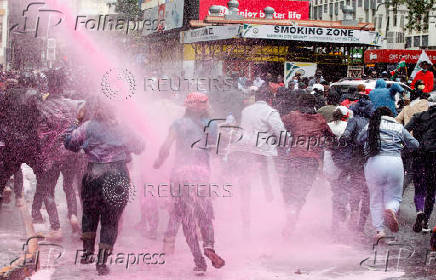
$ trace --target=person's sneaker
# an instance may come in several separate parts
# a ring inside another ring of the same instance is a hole
[[[375,245],[376,244],[386,237],[386,235],[384,231],[377,231],[375,237],[374,236],[375,241]]]
[[[394,211],[390,209],[386,209],[385,212],[385,222],[390,230],[393,232],[398,232],[399,230],[399,224],[396,215]]]
[[[205,248],[204,251],[204,255],[211,260],[213,266],[218,269],[224,266],[225,265],[225,261],[219,256],[216,254],[214,250],[209,248]]]
[[[79,223],[77,216],[73,214],[70,219],[70,223],[72,227],[72,232],[79,232],[81,231]]]
[[[431,230],[428,225],[428,220],[424,219],[424,221],[422,223],[422,232],[426,233],[431,232]]]
[[[194,267],[193,271],[195,275],[199,276],[203,276],[205,273],[207,269],[207,266],[200,266],[196,265],[198,266]]]
[[[421,232],[423,228],[422,226],[424,218],[425,218],[425,214],[421,211],[419,211],[416,216],[416,218],[415,222],[413,226],[413,231],[417,233]]]
[[[18,207],[23,207],[25,202],[23,197],[17,197],[15,201],[15,206]]]
[[[44,224],[44,220],[42,216],[40,217],[33,217],[32,219],[32,223],[35,224]]]
[[[110,272],[110,271],[109,267],[105,264],[97,264],[96,266],[97,274],[100,276],[104,276],[109,274]]]
[[[12,193],[12,189],[8,186],[6,186],[3,191],[3,203],[7,203],[6,204],[10,203],[10,198]]]
[[[56,230],[52,230],[48,233],[44,235],[45,239],[49,240],[50,241],[61,241],[63,237],[60,229]]]

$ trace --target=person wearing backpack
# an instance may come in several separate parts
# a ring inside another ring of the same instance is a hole
[[[420,143],[420,147],[419,151],[423,161],[424,171],[423,175],[425,188],[426,190],[425,199],[421,201],[416,201],[414,202],[420,204],[415,206],[420,209],[417,213],[416,221],[413,227],[414,232],[419,232],[423,229],[428,229],[428,221],[432,213],[435,200],[436,184],[435,182],[436,178],[436,95],[433,95],[428,98],[429,109],[427,111],[416,113],[405,127],[407,130],[412,131],[414,136]]]

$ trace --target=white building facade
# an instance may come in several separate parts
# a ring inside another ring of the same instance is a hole
[[[328,20],[335,21],[344,19],[341,7],[345,5],[351,5],[355,11],[354,18],[360,22],[366,22],[374,24],[377,31],[384,37],[382,47],[388,49],[416,49],[427,48],[436,49],[436,13],[433,11],[429,11],[429,18],[424,15],[423,26],[425,26],[425,21],[429,21],[429,27],[419,32],[415,30],[406,30],[408,11],[406,5],[401,5],[394,9],[394,7],[385,5],[390,1],[378,0],[311,0],[311,19],[316,20]]]

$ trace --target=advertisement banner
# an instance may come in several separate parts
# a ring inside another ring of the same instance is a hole
[[[393,49],[378,49],[376,50],[369,50],[365,51],[364,58],[365,63],[368,64],[381,63],[396,64],[402,59],[408,64],[416,64],[422,52],[421,50],[415,50]],[[427,55],[434,65],[436,62],[436,50],[426,50]]]
[[[314,76],[317,69],[317,64],[315,63],[301,62],[285,62],[284,65],[284,82],[286,87],[288,87],[288,83],[292,80],[296,73],[300,73],[302,78],[303,77],[310,77]]]
[[[148,35],[154,32],[167,31],[173,29],[182,27],[183,23],[184,0],[171,0],[152,8],[144,10],[144,19],[148,20],[153,26],[153,28],[143,28],[143,35]]]
[[[305,20],[309,19],[309,1],[297,1],[279,0],[257,1],[249,1],[239,1],[239,14],[247,18],[264,18],[265,16],[263,11],[265,7],[269,6],[275,9],[274,19],[295,20]],[[209,14],[209,10],[210,6],[215,5],[222,6],[226,7],[228,0],[200,0],[200,12],[199,19],[202,20]]]
[[[381,36],[376,32],[360,30],[316,27],[300,26],[290,26],[268,25],[258,25],[244,24],[242,33],[242,37],[249,38],[274,39],[281,40],[309,41],[314,42],[349,44],[358,44],[375,46],[379,46],[381,43]]]
[[[212,41],[217,40],[230,39],[238,36],[239,34],[240,25],[228,25],[226,26],[210,26],[187,31],[181,32],[181,43],[191,43],[205,41]]]

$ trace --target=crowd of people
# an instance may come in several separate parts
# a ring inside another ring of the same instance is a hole
[[[179,185],[208,183],[211,177],[210,155],[216,151],[193,143],[200,142],[215,147],[222,141],[228,143],[219,155],[224,171],[239,188],[242,195],[241,211],[244,230],[249,234],[251,223],[250,214],[251,196],[257,173],[261,177],[266,199],[272,201],[271,180],[268,164],[272,162],[279,176],[280,188],[285,207],[286,219],[282,234],[286,239],[292,236],[317,174],[323,174],[331,186],[333,211],[331,229],[334,234],[340,224],[347,224],[356,236],[362,236],[370,215],[376,240],[386,237],[386,227],[394,233],[399,231],[398,213],[405,185],[411,180],[415,188],[416,221],[411,228],[414,232],[430,231],[429,221],[435,200],[436,148],[436,95],[430,93],[430,84],[418,78],[427,76],[424,64],[423,73],[418,73],[412,85],[413,90],[408,101],[401,108],[396,101],[395,95],[403,95],[404,89],[396,82],[388,88],[385,79],[377,79],[375,89],[367,90],[363,83],[343,93],[331,88],[319,70],[311,79],[296,75],[286,87],[282,76],[273,77],[271,73],[257,73],[252,81],[242,75],[234,79],[236,88],[224,98],[215,93],[189,92],[184,98],[185,114],[173,122],[153,166],[156,170],[164,165],[172,147],[175,146],[175,158],[170,177],[171,184]],[[125,190],[132,180],[129,170],[132,154],[141,154],[144,149],[144,142],[118,120],[112,109],[100,97],[88,96],[78,98],[68,93],[64,76],[58,71],[28,73],[4,73],[0,79],[0,203],[9,203],[11,194],[15,192],[16,206],[23,206],[23,176],[20,167],[24,162],[31,167],[36,176],[37,184],[32,206],[33,223],[44,223],[41,209],[44,202],[52,231],[45,237],[55,240],[63,239],[54,195],[57,181],[62,172],[70,223],[73,231],[81,231],[84,253],[81,260],[82,264],[96,263],[96,269],[101,276],[109,273],[107,262],[116,242],[119,222],[128,201],[128,190],[111,196],[119,188]],[[215,268],[222,268],[226,263],[214,250],[214,208],[210,196],[189,193],[174,197],[163,242],[165,251],[171,253],[178,230],[181,226],[194,259],[196,273],[205,273],[207,266],[204,256],[210,259]],[[157,210],[144,212],[141,221],[149,224],[149,238],[157,239]],[[100,222],[101,226],[97,261],[93,260],[97,228]],[[80,224],[74,182],[76,183],[83,211]],[[209,121],[227,113],[227,119],[219,123]],[[436,251],[436,228],[431,239],[431,247]],[[203,252],[200,248],[199,239],[203,240]]]

